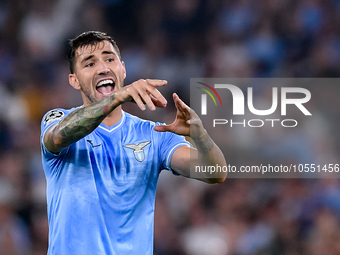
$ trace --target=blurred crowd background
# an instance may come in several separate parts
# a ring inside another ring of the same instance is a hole
[[[69,108],[82,104],[79,92],[69,86],[67,56],[68,40],[87,30],[105,31],[117,40],[127,70],[126,85],[140,78],[156,78],[168,80],[168,85],[160,90],[170,102],[173,91],[189,104],[189,86],[191,77],[340,77],[340,0],[175,0],[171,1],[157,0],[0,0],[0,255],[46,255],[48,241],[48,228],[45,193],[46,185],[40,154],[40,121],[45,112],[56,107]],[[160,178],[156,202],[155,225],[155,255],[162,255],[299,255],[340,254],[340,179],[229,179],[221,185],[210,185],[179,177],[163,171]],[[289,137],[271,132],[226,132],[222,140],[228,163],[250,165],[265,158],[275,162],[316,162],[333,163],[339,158],[340,148],[339,122],[340,110],[338,106],[340,91],[336,86],[326,90],[319,89],[312,98],[316,118],[295,131]],[[132,104],[124,105],[125,110],[144,118],[170,123],[175,117],[175,107],[170,103],[167,109],[141,112]]]

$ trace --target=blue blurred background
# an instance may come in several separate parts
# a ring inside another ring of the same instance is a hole
[[[168,80],[168,85],[160,90],[171,103],[171,93],[176,92],[189,105],[190,77],[340,77],[340,0],[208,0],[129,0],[0,0],[0,255],[46,255],[48,240],[48,229],[45,192],[46,184],[41,162],[39,138],[41,117],[49,110],[56,107],[69,108],[82,104],[80,94],[68,85],[68,66],[66,57],[68,40],[87,30],[100,30],[109,33],[117,42],[127,69],[126,85],[140,78],[156,78]],[[229,179],[221,185],[208,185],[162,172],[157,194],[155,220],[155,255],[162,255],[276,255],[299,255],[340,254],[340,188],[338,179]],[[308,130],[300,130],[288,140],[275,134],[251,134],[239,137],[235,134],[226,134],[227,160],[239,159],[245,166],[256,162],[256,147],[264,142],[271,144],[272,157],[281,158],[279,149],[275,155],[275,148],[279,145],[292,153],[291,157],[302,154],[308,159],[326,163],[339,158],[339,135],[340,108],[338,102],[339,88],[331,91],[322,90],[312,99],[323,107],[318,109],[317,117]],[[174,104],[169,103],[168,109],[140,112],[133,104],[125,105],[124,109],[141,117],[169,123],[175,118]],[[235,137],[244,153],[235,155],[233,149]]]

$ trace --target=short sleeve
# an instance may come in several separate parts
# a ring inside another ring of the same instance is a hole
[[[41,124],[41,135],[40,140],[43,154],[47,154],[56,155],[52,153],[45,147],[43,140],[46,132],[52,125],[57,123],[63,119],[69,112],[69,111],[62,109],[53,109],[46,113],[43,118]]]
[[[163,132],[162,135],[162,140],[160,144],[161,157],[163,168],[173,172],[173,173],[175,172],[171,169],[170,164],[172,156],[176,149],[182,146],[192,146],[189,142],[185,140],[185,137],[171,132]]]

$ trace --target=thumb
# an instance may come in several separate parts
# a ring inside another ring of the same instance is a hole
[[[169,125],[158,125],[154,127],[154,130],[159,132],[163,132],[171,130],[169,129]]]

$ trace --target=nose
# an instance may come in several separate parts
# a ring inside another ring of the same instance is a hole
[[[110,70],[107,65],[106,62],[102,61],[101,60],[98,64],[98,67],[97,74],[105,74],[110,72]]]

